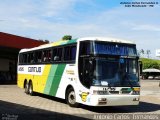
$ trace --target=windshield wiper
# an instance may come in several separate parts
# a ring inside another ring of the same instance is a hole
[[[133,88],[134,87],[131,81],[131,79],[130,81],[127,73],[125,76],[126,82],[128,82],[131,88]]]
[[[131,81],[132,80],[127,80],[130,85],[131,89],[132,88],[134,87]]]

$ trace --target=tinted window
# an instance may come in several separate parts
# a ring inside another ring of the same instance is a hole
[[[51,50],[45,50],[43,51],[42,60],[44,62],[50,62],[51,60]]]
[[[120,44],[116,43],[118,44],[113,43],[99,42],[95,42],[94,45],[94,50],[96,51],[93,51],[97,54],[113,55],[129,56],[136,56],[137,54],[136,50],[136,46],[134,45],[124,44]]]
[[[72,46],[71,49],[71,60],[75,60],[76,56],[76,46]]]
[[[71,61],[75,60],[76,54],[76,46],[68,46],[64,48],[64,61]]]
[[[66,61],[70,60],[70,47],[65,47],[64,50],[64,60]]]
[[[53,51],[53,61],[61,61],[62,59],[62,48],[54,48]]]
[[[42,51],[36,51],[35,54],[35,63],[41,63],[42,61]]]
[[[19,54],[19,63],[23,63],[23,55],[21,54]]]
[[[80,45],[80,55],[87,55],[91,53],[90,42],[86,41],[88,42],[81,42]]]
[[[27,59],[27,63],[34,63],[34,57],[33,53],[29,53],[27,54],[28,58]]]
[[[20,54],[19,57],[19,62],[20,64],[27,63],[27,54]]]

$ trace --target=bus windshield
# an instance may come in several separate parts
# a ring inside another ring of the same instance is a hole
[[[84,41],[86,42],[81,42],[80,47],[79,68],[79,75],[81,83],[88,88],[91,86],[109,86],[130,87],[135,86],[133,87],[139,86],[139,82],[138,63],[138,59],[137,55],[136,46],[133,44],[127,44],[117,43],[93,41]]]
[[[93,61],[93,73],[92,85],[99,86],[109,86],[114,87],[112,86],[126,87],[139,86],[138,79],[138,69],[137,61],[134,59],[120,59],[108,58],[110,59],[102,58],[95,58]]]

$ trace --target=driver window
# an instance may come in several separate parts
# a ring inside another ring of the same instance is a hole
[[[83,70],[83,76],[82,74],[83,78],[83,82],[85,86],[89,88],[89,87],[91,83],[91,71],[92,67],[91,69],[92,63],[92,62],[88,60],[90,59],[84,59]]]

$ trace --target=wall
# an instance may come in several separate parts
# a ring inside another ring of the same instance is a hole
[[[2,72],[6,71],[9,71],[9,60],[8,59],[4,59],[0,58],[0,71],[4,71]]]

